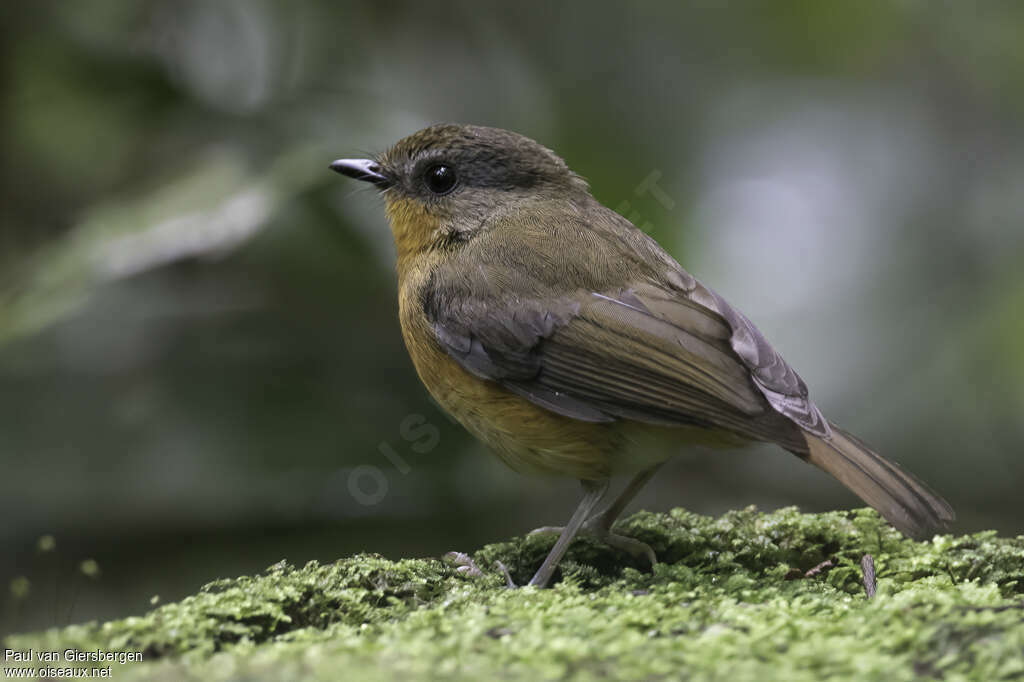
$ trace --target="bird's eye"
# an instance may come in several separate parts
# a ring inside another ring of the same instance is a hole
[[[425,173],[425,182],[430,191],[436,194],[441,195],[448,193],[454,188],[457,180],[455,170],[450,166],[439,164],[431,167]]]

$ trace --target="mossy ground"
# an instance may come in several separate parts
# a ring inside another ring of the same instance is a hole
[[[677,510],[667,514],[640,513],[619,524],[618,530],[650,543],[662,561],[653,572],[586,539],[575,542],[552,589],[507,589],[495,562],[504,562],[518,582],[526,582],[554,539],[535,536],[487,546],[473,556],[483,575],[474,577],[437,558],[394,561],[368,555],[294,568],[282,562],[258,576],[214,581],[192,597],[156,609],[142,617],[14,636],[5,645],[15,649],[142,650],[145,662],[115,666],[115,680],[171,680],[506,679],[571,679],[820,680],[828,677],[862,680],[1024,680],[1024,537],[1003,540],[988,532],[963,537],[941,536],[923,544],[904,539],[869,510],[806,515],[789,508],[765,515],[749,508],[715,519]],[[878,576],[878,594],[869,600],[864,592],[860,559],[871,553]],[[807,571],[828,559],[831,567],[805,578]]]

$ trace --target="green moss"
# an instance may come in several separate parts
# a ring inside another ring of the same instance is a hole
[[[756,679],[818,680],[829,675],[867,680],[952,679],[999,680],[1024,678],[1024,538],[1006,539],[989,532],[960,537],[940,536],[923,544],[904,539],[869,510],[804,516],[791,508],[766,515],[749,508],[714,519],[679,510],[666,514],[640,513],[621,523],[617,529],[651,543],[662,562],[652,571],[589,540],[576,541],[553,590],[507,589],[495,562],[502,561],[520,583],[526,581],[554,539],[538,535],[486,547],[473,555],[484,576],[472,577],[437,559],[390,561],[374,556],[356,556],[325,567],[312,562],[299,570],[281,563],[259,576],[213,582],[195,596],[156,609],[143,617],[11,637],[6,646],[16,649],[132,649],[144,652],[145,664],[125,664],[115,674],[118,679],[389,679],[399,676],[429,679],[451,677],[555,679],[627,678]],[[859,560],[866,553],[873,555],[879,583],[875,599],[865,597]],[[826,567],[807,578],[807,571],[827,560]]]

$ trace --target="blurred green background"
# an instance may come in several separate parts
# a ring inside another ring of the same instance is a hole
[[[567,518],[577,500],[574,482],[529,480],[507,470],[434,407],[416,378],[398,335],[391,236],[375,193],[326,170],[333,158],[375,151],[428,124],[452,120],[510,128],[542,141],[591,182],[595,196],[655,235],[687,268],[748,314],[801,373],[826,413],[929,481],[949,498],[961,518],[955,530],[1022,533],[1024,415],[1024,4],[895,2],[655,3],[367,3],[146,1],[6,3],[0,11],[0,211],[0,632],[143,612],[155,597],[174,600],[216,577],[255,572],[283,558],[298,564],[372,550],[395,558],[465,550]],[[778,449],[682,453],[639,498],[638,506],[660,510],[679,505],[710,514],[750,504],[819,510],[859,505],[839,484]]]

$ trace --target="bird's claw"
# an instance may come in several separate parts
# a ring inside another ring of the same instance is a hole
[[[604,544],[614,549],[620,550],[636,558],[646,559],[652,568],[657,564],[656,553],[648,544],[630,537],[611,532],[601,516],[595,516],[585,522],[578,532],[579,535],[587,535]],[[543,526],[530,531],[527,535],[544,534],[559,534],[563,531],[563,527],[551,526]]]
[[[508,568],[506,567],[504,563],[497,559],[496,565],[502,572],[505,578],[506,586],[510,589],[516,589],[519,587],[512,578]]]
[[[606,534],[597,538],[602,542],[611,547],[625,552],[636,558],[645,558],[649,563],[652,569],[657,563],[657,556],[653,549],[647,544],[643,542],[627,536],[606,532]]]
[[[528,535],[547,534],[561,534],[565,527],[557,526],[542,526],[529,531]]]
[[[454,565],[456,571],[467,577],[479,577],[483,575],[482,571],[478,567],[470,556],[464,553],[453,551],[445,554],[443,558],[450,564]]]
[[[443,555],[443,560],[447,563],[454,566],[456,571],[465,576],[473,578],[482,577],[483,573],[470,556],[462,552],[452,551]],[[507,587],[511,589],[515,589],[519,587],[512,578],[509,569],[500,561],[496,561],[496,566],[503,574]]]

